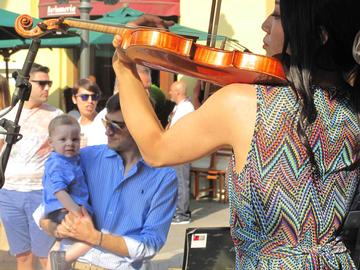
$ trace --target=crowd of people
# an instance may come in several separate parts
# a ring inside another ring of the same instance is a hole
[[[23,138],[13,146],[5,173],[6,181],[0,192],[0,217],[6,233],[11,255],[15,255],[18,270],[29,270],[34,269],[37,259],[42,268],[47,270],[80,269],[87,264],[95,264],[101,269],[145,269],[147,261],[156,254],[164,244],[171,223],[179,223],[175,210],[185,208],[181,205],[186,204],[186,214],[189,215],[190,189],[183,184],[189,185],[189,179],[184,179],[183,173],[189,178],[189,169],[180,171],[181,183],[177,181],[179,173],[170,167],[156,168],[149,166],[143,159],[123,120],[118,94],[118,81],[114,86],[114,95],[108,100],[104,109],[98,113],[96,109],[102,92],[93,78],[80,79],[72,89],[72,102],[76,105],[76,109],[66,113],[46,103],[52,83],[49,74],[49,68],[35,63],[31,68],[29,81],[32,85],[31,97],[24,104],[19,123]],[[181,89],[169,92],[170,99],[166,101],[165,94],[152,83],[150,68],[137,65],[137,70],[149,99],[157,112],[160,119],[168,119],[168,111],[181,101],[187,98],[185,84],[181,83]],[[70,234],[62,224],[67,214],[82,218],[80,223],[71,226],[78,229],[79,235]],[[4,77],[2,88],[4,105],[1,113],[6,111],[10,101],[7,82]],[[4,117],[13,121],[17,112],[18,104]],[[136,203],[131,199],[136,193],[140,197]],[[3,135],[1,139],[1,148],[5,144]],[[72,237],[75,241],[63,239]],[[175,82],[171,89],[180,83]],[[181,100],[177,95],[181,92]]]
[[[146,269],[150,260],[164,245],[171,224],[182,224],[191,222],[190,199],[190,162],[225,146],[234,149],[228,172],[227,184],[230,207],[230,226],[236,254],[235,269],[249,270],[254,269],[356,269],[352,254],[342,238],[342,232],[359,189],[360,113],[360,22],[358,15],[360,4],[359,0],[275,0],[275,8],[262,25],[266,55],[281,60],[288,85],[230,84],[218,90],[199,107],[201,82],[197,84],[195,108],[187,95],[187,85],[182,81],[174,82],[166,95],[152,83],[151,72],[149,68],[132,63],[121,48],[122,36],[115,36],[113,42],[115,49],[113,67],[116,77],[114,92],[101,112],[95,111],[102,93],[94,78],[82,78],[72,89],[72,101],[79,111],[67,113],[47,103],[51,81],[48,67],[33,63],[29,80],[32,85],[31,95],[25,103],[19,122],[23,138],[13,146],[5,173],[5,183],[0,192],[0,217],[6,232],[11,254],[15,256],[18,270],[34,270],[34,262],[37,258],[43,269],[51,270],[80,269]],[[128,25],[167,27],[173,23],[151,15],[144,15]],[[9,105],[9,95],[6,83],[0,76],[1,106]],[[17,106],[5,118],[15,120]],[[0,149],[5,147],[4,134],[0,139]]]

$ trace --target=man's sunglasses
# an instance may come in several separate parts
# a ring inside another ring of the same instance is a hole
[[[125,122],[115,121],[110,120],[106,119],[102,119],[102,122],[105,128],[109,128],[112,132],[120,131],[124,129],[125,129],[126,125]]]
[[[47,84],[50,88],[51,87],[53,82],[50,80],[31,80],[31,82],[33,82],[38,83],[41,87],[45,87]]]
[[[100,95],[96,94],[79,94],[77,95],[76,96],[76,97],[80,97],[82,101],[88,101],[91,96],[92,101],[98,101],[100,99]]]

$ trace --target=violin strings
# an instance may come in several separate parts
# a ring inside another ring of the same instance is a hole
[[[239,48],[239,50],[245,52],[250,52],[248,53],[252,52],[238,41],[239,40],[233,39],[230,39],[228,40],[230,44],[231,42],[230,46],[233,46],[233,48]]]
[[[227,45],[231,47],[229,48],[234,48],[240,50],[238,51],[247,52],[251,52],[250,50],[241,44],[240,43],[238,40],[224,36],[220,35],[216,35],[207,33],[206,36],[208,38],[213,38],[213,36],[216,40],[224,42],[226,46]],[[187,30],[180,32],[183,34],[190,35],[188,36],[194,35],[194,33],[190,31],[185,31]]]
[[[142,26],[141,27],[128,25],[124,24],[118,24],[102,23],[94,21],[90,21],[78,19],[71,18],[67,18],[64,20],[70,21],[74,21],[86,23],[90,23],[92,24],[107,27],[105,26],[114,27],[120,27],[130,29],[148,29],[153,30],[170,31],[167,29],[150,27]],[[217,35],[206,33],[206,37],[212,39],[210,38],[215,38],[216,40],[221,41],[223,42],[223,46],[224,48],[227,44],[230,48],[234,48],[240,50],[238,51],[247,52],[251,52],[251,51],[241,44],[240,44],[238,40],[224,36],[220,35]],[[183,30],[180,32],[184,35],[194,36],[193,32],[189,30]],[[202,35],[201,33],[198,35]],[[197,35],[195,34],[195,36],[199,36]]]

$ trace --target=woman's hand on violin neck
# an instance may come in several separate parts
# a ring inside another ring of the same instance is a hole
[[[148,14],[144,14],[135,20],[131,22],[127,23],[127,26],[144,26],[162,28],[167,28],[173,25],[175,24],[173,23],[175,22],[171,21],[164,20],[157,16]]]

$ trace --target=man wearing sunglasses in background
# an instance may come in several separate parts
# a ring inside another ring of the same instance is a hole
[[[71,237],[95,246],[85,255],[72,264],[72,269],[90,269],[145,269],[149,259],[153,257],[164,245],[176,206],[177,190],[176,172],[170,168],[154,168],[145,163],[141,156],[139,151],[124,122],[120,108],[118,93],[109,99],[106,105],[107,113],[103,120],[108,140],[107,145],[92,146],[81,149],[80,156],[81,164],[88,186],[90,199],[94,212],[94,223],[84,209],[83,217],[77,217],[73,214],[68,214],[63,223],[58,226],[48,220],[42,220],[41,225],[45,230],[58,237]],[[62,243],[66,250],[66,238]],[[60,267],[57,269],[67,269]]]
[[[78,121],[80,125],[81,129],[81,147],[102,144],[107,144],[107,138],[105,134],[105,130],[101,122],[96,118],[97,114],[96,109],[98,102],[101,96],[101,91],[98,85],[94,82],[88,79],[81,79],[73,89],[72,92],[72,101],[77,107],[80,114]]]
[[[42,201],[42,178],[44,167],[44,162],[48,157],[51,150],[48,141],[48,125],[51,120],[58,115],[62,114],[62,111],[46,103],[52,83],[49,77],[49,70],[47,67],[34,63],[30,72],[30,82],[32,86],[30,98],[24,104],[19,123],[21,127],[20,132],[23,136],[21,140],[14,144],[10,155],[5,173],[5,183],[3,187],[0,191],[0,214],[7,236],[10,248],[10,253],[16,257],[18,270],[34,270],[34,261],[37,256],[39,258],[41,266],[45,269],[48,251],[53,243],[54,239],[38,228],[32,217],[32,213]],[[5,115],[6,119],[14,121],[18,108],[17,104],[11,112]],[[0,149],[4,148],[4,137],[1,137],[0,144]]]

